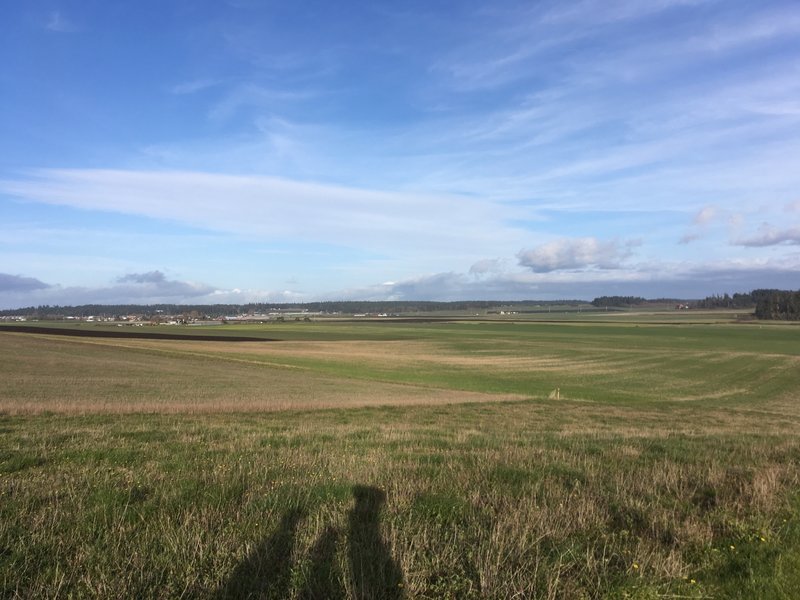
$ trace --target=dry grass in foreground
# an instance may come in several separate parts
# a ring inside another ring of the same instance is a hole
[[[798,491],[800,450],[795,424],[780,416],[676,406],[639,412],[598,406],[529,401],[525,402],[238,415],[19,416],[2,418],[0,450],[0,588],[4,597],[369,598],[505,598],[696,597],[791,598],[800,583],[800,539]]]

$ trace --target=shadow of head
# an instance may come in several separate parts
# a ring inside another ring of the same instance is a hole
[[[358,512],[378,512],[386,500],[386,493],[377,488],[366,486],[354,486],[353,490],[353,494],[355,501],[355,505],[354,510]]]

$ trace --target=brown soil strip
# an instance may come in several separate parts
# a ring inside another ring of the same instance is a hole
[[[13,325],[5,325],[0,328],[0,332],[6,332],[40,334],[80,337],[167,340],[213,341],[226,342],[270,342],[281,341],[276,339],[255,337],[222,335],[182,334],[127,330],[114,331],[91,329],[79,329]]]

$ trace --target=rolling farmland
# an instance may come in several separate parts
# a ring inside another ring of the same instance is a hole
[[[186,330],[186,339],[79,337],[0,330],[0,582],[3,597],[265,597],[270,598],[749,597],[791,598],[800,585],[800,327],[642,314],[637,317],[572,316],[560,323],[545,320],[424,322],[304,322]],[[243,342],[212,339],[224,329],[225,335],[265,340]]]

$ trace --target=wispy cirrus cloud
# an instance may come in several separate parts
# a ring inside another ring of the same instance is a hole
[[[30,178],[0,181],[0,192],[34,202],[170,220],[213,231],[221,231],[273,240],[292,239],[359,248],[374,253],[403,251],[417,255],[467,245],[481,249],[494,244],[499,237],[507,246],[523,239],[524,233],[507,224],[506,220],[515,217],[514,209],[466,197],[380,191],[302,182],[272,177],[221,175],[211,173],[103,170],[61,170],[36,170]]]
[[[733,18],[717,23],[703,36],[698,36],[689,40],[690,47],[720,52],[742,45],[777,40],[800,33],[800,17],[794,5],[770,9],[754,14],[745,22],[740,18]]]
[[[532,78],[549,80],[555,72],[562,84],[584,86],[588,83],[595,87],[601,82],[601,76],[616,82],[651,76],[658,69],[681,61],[683,56],[704,52],[708,54],[756,40],[773,39],[794,34],[796,17],[788,10],[754,15],[749,26],[743,26],[740,12],[736,11],[728,18],[717,18],[723,23],[714,29],[713,42],[706,23],[700,19],[695,27],[692,20],[671,19],[672,27],[665,28],[665,34],[645,43],[630,31],[643,21],[651,20],[671,11],[689,13],[701,5],[714,4],[713,0],[669,0],[645,2],[584,0],[570,3],[543,3],[514,5],[510,8],[478,11],[484,27],[483,37],[492,40],[487,44],[476,44],[471,36],[434,64],[434,70],[451,76],[456,89],[468,91],[501,87]],[[606,44],[610,49],[600,58],[591,49]],[[674,54],[677,61],[668,60]]]
[[[240,111],[252,107],[259,114],[265,110],[271,112],[275,110],[277,105],[281,105],[290,102],[295,103],[308,100],[315,97],[317,93],[311,90],[275,89],[252,83],[247,83],[236,86],[225,94],[224,98],[215,104],[208,113],[210,118],[216,120],[223,120],[231,118]]]
[[[170,93],[177,95],[188,95],[197,93],[221,85],[222,81],[215,79],[209,79],[196,79],[176,84],[170,88]]]
[[[563,7],[560,2],[557,7],[547,12],[541,20],[545,23],[566,23],[586,25],[596,23],[608,23],[633,20],[671,9],[707,3],[710,0],[653,0],[649,2],[640,2],[633,0],[582,0]]]
[[[60,33],[74,33],[79,31],[79,27],[70,19],[65,16],[61,11],[56,10],[49,13],[45,24],[45,28],[50,31]]]

